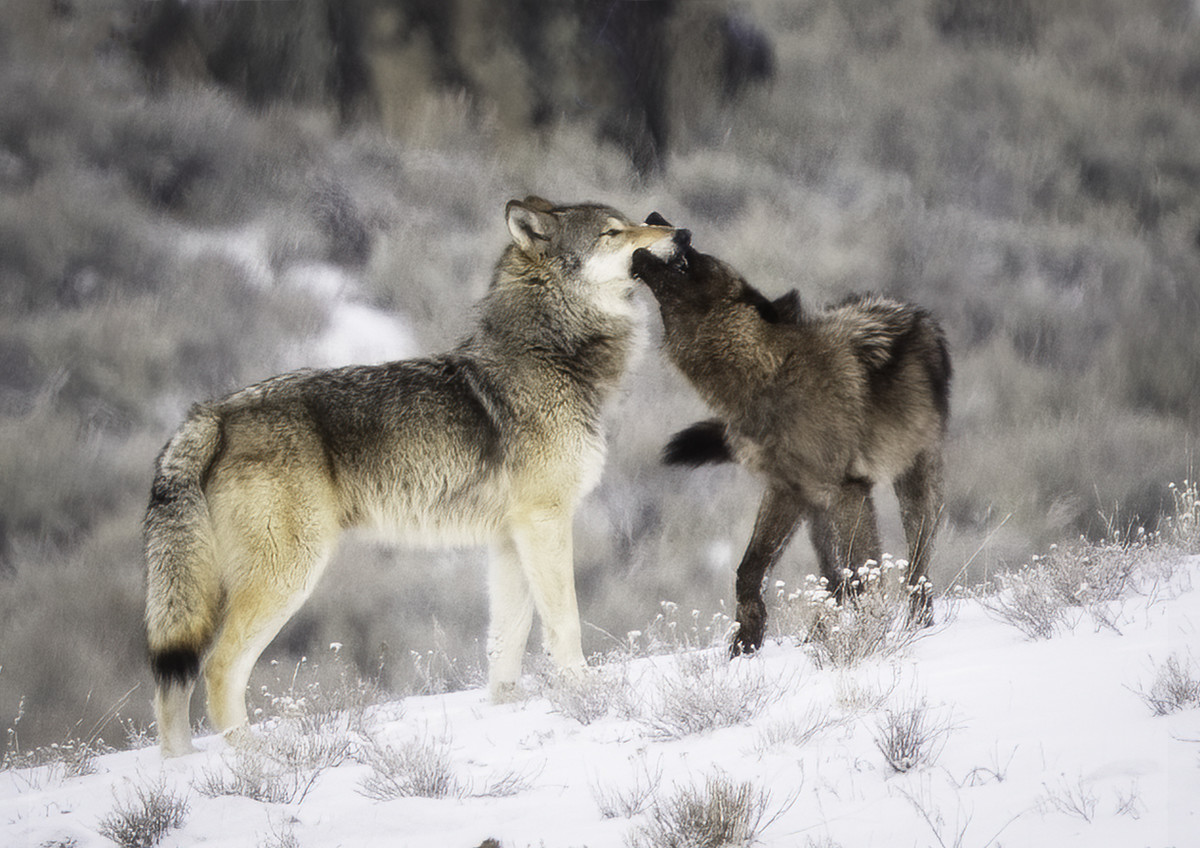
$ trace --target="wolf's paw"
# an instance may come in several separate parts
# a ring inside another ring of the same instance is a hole
[[[243,751],[252,751],[263,748],[264,744],[251,730],[248,724],[242,724],[228,729],[220,734],[222,739],[232,748]]]
[[[490,700],[495,704],[506,704],[520,702],[528,699],[529,695],[519,682],[502,682],[489,685],[489,692]]]
[[[731,657],[753,654],[761,648],[764,640],[765,632],[766,614],[765,605],[760,598],[750,601],[740,602],[738,606],[737,617],[738,628],[733,637],[730,649]]]

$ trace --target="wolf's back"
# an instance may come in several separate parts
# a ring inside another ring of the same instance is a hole
[[[200,659],[211,642],[216,626],[220,591],[215,564],[213,531],[203,488],[210,469],[221,448],[222,432],[219,414],[210,407],[198,404],[159,456],[143,529],[147,564],[146,626],[151,667],[157,683],[185,683],[198,676]]]
[[[932,399],[944,424],[947,418],[952,370],[947,341],[939,324],[928,312],[912,305],[873,295],[856,295],[844,300],[834,311],[848,328],[856,354],[876,381],[889,379],[907,360],[915,359],[924,371],[932,394]]]

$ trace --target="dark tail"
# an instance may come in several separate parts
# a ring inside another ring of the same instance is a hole
[[[698,467],[708,464],[718,464],[736,461],[726,438],[724,423],[717,418],[696,423],[674,434],[668,442],[663,451],[662,459],[665,464]]]

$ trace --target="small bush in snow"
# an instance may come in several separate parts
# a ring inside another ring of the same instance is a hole
[[[450,755],[451,745],[448,737],[433,739],[419,737],[408,741],[397,747],[373,742],[365,748],[365,760],[373,772],[360,782],[359,792],[370,799],[383,801],[406,797],[442,798],[447,797],[507,797],[527,790],[531,784],[531,776],[511,770],[492,775],[481,788],[460,778],[456,772]]]
[[[1025,565],[1020,571],[998,575],[996,579],[997,591],[982,600],[984,608],[996,618],[1016,628],[1031,639],[1049,639],[1065,628],[1073,626],[1066,607],[1058,596],[1049,591],[1040,572]]]
[[[466,794],[466,789],[454,773],[451,760],[449,738],[437,739],[419,738],[407,741],[398,747],[376,744],[366,748],[366,761],[373,771],[360,783],[360,792],[368,798],[384,801],[402,797],[427,797],[431,798],[460,797]]]
[[[1072,783],[1064,777],[1057,787],[1046,786],[1042,801],[1048,807],[1064,814],[1090,822],[1094,819],[1099,799],[1098,795],[1080,780]]]
[[[620,785],[604,785],[597,783],[591,784],[592,795],[603,818],[632,818],[644,811],[659,788],[662,777],[660,768],[652,773],[643,761],[641,772],[634,772],[631,782]]]
[[[897,773],[905,773],[913,769],[933,764],[939,755],[949,733],[953,729],[944,718],[933,714],[924,698],[885,709],[881,718],[877,720],[874,736],[876,747],[882,753],[890,767]]]
[[[1156,677],[1148,690],[1137,692],[1157,717],[1188,709],[1200,707],[1200,678],[1196,677],[1188,662],[1173,653],[1157,670]]]
[[[114,809],[99,821],[98,832],[123,848],[152,848],[170,831],[183,826],[189,810],[186,799],[175,794],[173,790],[167,788],[165,780],[160,778],[157,782],[134,785],[131,795],[118,800]]]
[[[635,699],[627,660],[613,659],[601,665],[590,667],[580,674],[566,673],[546,667],[538,675],[539,693],[549,701],[555,711],[586,726],[613,713],[622,717],[631,717],[636,711]]]
[[[272,823],[270,833],[261,839],[257,844],[257,848],[301,848],[300,842],[294,831],[294,826],[289,822],[282,822],[277,830]]]
[[[292,700],[285,710],[287,717],[272,719],[259,726],[254,737],[225,757],[219,769],[204,769],[196,786],[197,790],[210,797],[237,795],[268,803],[287,803],[304,798],[323,771],[362,757],[361,752],[367,738],[362,705],[336,711],[332,702],[306,698]],[[346,704],[339,696],[335,703]]]
[[[410,687],[412,694],[423,695],[440,694],[482,687],[486,684],[487,674],[477,659],[460,658],[448,647],[450,639],[435,617],[433,621],[433,633],[434,647],[423,653],[410,651],[414,677]]]
[[[642,631],[632,631],[627,637],[629,651],[638,653],[638,643],[644,639],[644,653],[651,655],[664,654],[674,654],[726,646],[736,624],[725,612],[716,612],[707,620],[702,620],[700,610],[693,609],[688,616],[681,615],[679,605],[670,601],[661,601],[661,610],[652,623]]]
[[[1185,552],[1191,553],[1200,552],[1200,483],[1194,480],[1184,480],[1181,486],[1171,483],[1168,487],[1172,497],[1172,514],[1164,519],[1165,526],[1160,529],[1161,538],[1171,545]]]
[[[263,803],[290,803],[304,798],[320,774],[320,769],[307,770],[275,759],[265,748],[237,748],[231,755],[226,756],[218,768],[204,768],[194,785],[196,790],[207,797],[239,796]]]
[[[358,675],[350,662],[342,657],[340,643],[332,643],[329,649],[329,655],[317,663],[303,656],[290,670],[273,660],[270,666],[277,671],[274,683],[262,686],[259,694],[260,702],[253,712],[256,719],[278,718],[301,722],[314,729],[332,722],[343,724],[351,731],[362,731],[368,708],[381,702],[385,696],[376,677],[363,678]]]
[[[825,579],[809,575],[804,589],[789,592],[785,584],[779,581],[770,617],[772,632],[803,644],[819,668],[853,666],[869,658],[894,655],[922,634],[923,630],[909,626],[908,617],[910,592],[906,579],[907,563],[884,554],[882,565],[871,560],[852,575],[851,584],[858,592],[851,601],[839,604],[828,590]]]
[[[776,751],[782,745],[801,747],[807,744],[820,734],[846,724],[846,717],[832,715],[832,711],[829,707],[811,706],[802,715],[786,717],[765,725],[759,733],[755,749],[763,753]]]
[[[681,654],[674,659],[675,666],[656,679],[657,690],[647,694],[636,719],[658,737],[673,739],[743,723],[757,715],[786,694],[786,687],[767,679],[760,664],[748,659],[728,660],[723,647],[699,653]]]
[[[1053,544],[1048,555],[1034,557],[1017,571],[996,575],[996,591],[982,598],[983,607],[996,618],[1017,628],[1031,639],[1046,639],[1077,626],[1084,614],[1090,615],[1097,625],[1116,630],[1113,606],[1135,588],[1136,576],[1152,549],[1142,534],[1134,534],[1133,540],[1090,543],[1085,541],[1061,547]]]
[[[654,800],[646,815],[646,820],[635,828],[626,839],[630,848],[728,848],[732,846],[747,846],[756,841],[763,830],[791,805],[787,803],[769,817],[770,795],[764,790],[756,790],[750,782],[737,782],[719,772],[705,777],[703,785],[678,787],[671,796]]]

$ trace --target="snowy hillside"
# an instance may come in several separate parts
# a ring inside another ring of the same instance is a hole
[[[119,808],[137,809],[139,792],[164,811],[178,798],[182,824],[157,843],[163,846],[402,846],[548,848],[714,844],[683,836],[689,799],[734,821],[730,844],[808,846],[856,848],[917,846],[1103,848],[1196,848],[1200,838],[1200,693],[1169,693],[1165,682],[1195,683],[1200,662],[1200,556],[1142,568],[1116,598],[1062,611],[1053,637],[1034,641],[997,615],[997,596],[938,607],[950,620],[902,649],[847,669],[822,662],[811,646],[774,641],[758,657],[727,663],[715,648],[609,659],[576,688],[530,674],[527,701],[492,706],[481,689],[407,699],[352,712],[269,722],[253,752],[236,756],[219,738],[201,738],[201,753],[164,764],[155,747],[104,755],[91,762],[94,773],[66,778],[63,764],[0,773],[0,846],[108,846],[100,831]],[[1184,705],[1167,715],[1154,715],[1155,698]],[[414,792],[442,793],[444,797],[403,797]],[[904,737],[921,744],[903,752]]]

